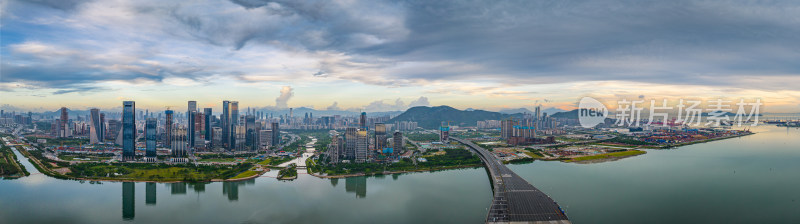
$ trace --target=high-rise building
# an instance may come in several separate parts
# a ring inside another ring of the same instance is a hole
[[[355,151],[357,139],[356,134],[357,136],[358,129],[354,127],[348,127],[345,132],[345,156],[347,159],[354,160],[356,156],[355,157],[356,152]]]
[[[145,156],[147,161],[152,162],[156,159],[157,155],[156,149],[157,127],[157,119],[152,117],[146,118],[145,127],[146,149]]]
[[[271,146],[272,146],[272,130],[260,130],[259,135],[259,148],[267,148]]]
[[[360,115],[359,124],[359,128],[365,130],[367,129],[367,125],[366,112],[362,112]]]
[[[381,150],[385,148],[387,148],[386,145],[387,140],[386,133],[387,135],[386,127],[384,123],[375,123],[375,128],[374,132],[375,136],[375,148]]]
[[[213,127],[212,130],[212,141],[211,139],[212,145],[213,147],[217,147],[222,146],[222,142],[223,138],[222,129],[221,127]]]
[[[393,135],[393,153],[398,154],[402,153],[403,150],[405,145],[403,137],[402,132],[396,131]]]
[[[135,159],[135,145],[136,135],[135,106],[135,101],[123,101],[122,129],[123,161],[131,161]]]
[[[225,100],[224,102],[223,100],[223,111],[220,120],[222,131],[221,142],[223,147],[227,148],[230,146],[231,126],[231,114],[230,101]]]
[[[188,139],[188,135],[186,134],[187,130],[186,128],[180,125],[176,125],[173,128],[173,132],[171,138],[172,138],[171,143],[171,154],[173,158],[173,161],[178,161],[179,163],[183,157],[187,156]]]
[[[204,130],[204,136],[206,141],[212,141],[212,114],[212,108],[204,108]]]
[[[195,125],[196,121],[195,120],[197,111],[196,102],[197,101],[188,101],[187,116],[187,140],[188,142],[190,147],[194,147],[195,129]]]
[[[162,144],[167,147],[171,147],[172,136],[173,122],[173,113],[175,113],[171,110],[165,110],[165,121],[164,125],[165,129],[165,136],[164,141]]]
[[[275,122],[274,121],[271,125],[272,137],[272,141],[271,145],[274,146],[279,146],[281,143],[281,139],[279,127],[279,123]]]
[[[542,120],[541,113],[541,109],[540,111],[541,106],[536,106],[535,109],[535,121],[533,128],[534,126],[534,135],[536,130],[537,132],[539,129],[540,124]]]
[[[90,110],[90,118],[89,120],[90,130],[89,132],[90,144],[97,144],[103,141],[102,136],[102,130],[100,120],[100,116],[99,109],[95,108],[94,108]]]
[[[245,116],[245,148],[250,151],[253,151],[258,150],[258,133],[256,131],[255,115],[249,114]]]
[[[367,161],[368,141],[367,135],[367,131],[365,130],[358,130],[356,135],[355,155],[356,153],[355,162],[358,163],[363,163]]]
[[[203,134],[203,132],[205,124],[205,118],[204,114],[198,111],[199,112],[193,112],[194,116],[194,123],[193,146],[196,147],[201,148],[205,146],[205,138]]]
[[[234,149],[238,148],[238,146],[239,142],[236,142],[237,133],[236,132],[236,127],[239,123],[239,119],[240,119],[239,115],[238,106],[238,101],[231,101],[230,104],[230,108],[231,134],[229,137],[230,139],[230,149]]]
[[[344,143],[341,142],[341,137],[337,136],[339,135],[333,135],[331,139],[331,143],[329,144],[327,152],[328,152],[329,160],[330,163],[335,164],[339,162],[340,154],[340,145]]]
[[[513,126],[515,125],[513,120],[512,118],[508,118],[501,121],[501,138],[504,139],[508,139],[512,137],[513,137]]]
[[[63,106],[60,110],[60,120],[58,132],[58,137],[68,137],[68,120],[69,120],[67,108]]]
[[[101,142],[105,140],[106,138],[106,132],[107,130],[105,122],[105,113],[100,113],[99,116],[99,126],[100,130],[98,134],[99,134]]]
[[[446,122],[441,122],[440,131],[440,142],[445,143],[449,141],[449,124]]]

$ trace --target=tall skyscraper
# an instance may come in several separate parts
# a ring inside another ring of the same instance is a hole
[[[259,148],[266,148],[272,146],[272,130],[260,130],[259,133]]]
[[[89,136],[90,140],[90,144],[97,144],[103,141],[101,131],[102,133],[102,130],[100,120],[100,116],[99,109],[95,108],[94,108],[90,110],[90,117],[89,122],[90,127]]]
[[[205,123],[205,117],[203,113],[198,111],[194,112],[193,111],[194,117],[194,122],[193,127],[194,125],[193,143],[194,147],[200,148],[205,146],[205,138],[203,134],[204,127]]]
[[[197,101],[188,101],[187,116],[187,140],[189,144],[190,147],[194,147],[195,129],[195,123],[196,123],[195,119],[197,111],[196,102]]]
[[[204,115],[205,125],[204,136],[206,141],[212,141],[212,115],[212,108],[204,108]]]
[[[123,101],[122,131],[123,161],[131,161],[135,159],[135,141],[137,132],[136,132],[135,109],[135,101]]]
[[[279,123],[275,122],[274,121],[271,125],[272,135],[272,146],[278,146],[281,144],[281,140],[279,127]]]
[[[68,120],[69,120],[67,108],[63,106],[60,110],[60,120],[58,133],[58,137],[68,137]]]
[[[146,120],[145,129],[146,147],[146,151],[145,156],[148,161],[152,162],[156,159],[157,155],[156,149],[157,127],[157,119],[149,116]]]
[[[356,147],[357,137],[356,137],[358,130],[358,129],[354,127],[347,127],[345,133],[345,157],[350,160],[354,160],[356,156],[355,157],[356,151],[355,153]]]
[[[173,113],[175,113],[171,110],[165,110],[165,125],[164,123],[165,129],[165,138],[163,144],[163,145],[167,147],[171,147],[172,136],[173,122]]]
[[[386,129],[386,127],[384,123],[375,123],[375,131],[374,129],[375,137],[375,148],[378,149],[382,150],[387,147],[386,146],[387,139],[386,134],[387,134]]]
[[[396,131],[393,135],[393,153],[398,154],[400,154],[404,149],[405,144],[404,141],[403,137],[402,132]]]
[[[230,104],[230,116],[231,126],[230,128],[231,132],[229,138],[230,145],[230,149],[236,149],[240,143],[236,141],[237,134],[236,131],[236,127],[239,123],[239,120],[238,101],[231,101]]]
[[[362,112],[360,116],[359,123],[359,128],[365,130],[367,129],[366,112]]]
[[[100,113],[99,116],[99,126],[100,130],[98,134],[99,134],[100,140],[101,142],[105,140],[106,138],[106,132],[107,130],[105,122],[105,113]]]
[[[184,161],[183,158],[187,155],[188,135],[186,134],[187,130],[184,126],[176,125],[173,129],[171,144],[171,149],[172,153],[173,161],[180,162]]]
[[[245,148],[247,148],[247,150],[254,151],[258,149],[257,141],[258,139],[258,134],[260,134],[256,132],[255,117],[254,115],[250,114],[249,114],[245,116]]]
[[[338,135],[334,135],[331,139],[331,143],[329,144],[327,152],[328,152],[329,160],[330,164],[335,164],[339,162],[340,154],[340,150],[339,150],[341,143],[342,145],[341,139]]]
[[[506,140],[513,136],[513,127],[515,124],[512,118],[509,118],[501,121],[501,138]]]
[[[357,133],[356,140],[356,144],[355,151],[356,155],[355,162],[358,163],[362,163],[366,162],[367,158],[367,147],[368,143],[367,132],[366,130],[359,130]]]
[[[230,101],[225,100],[224,102],[223,100],[223,112],[220,118],[221,125],[222,131],[222,137],[221,135],[222,142],[221,142],[223,147],[228,148],[230,147],[231,125],[231,114]]]

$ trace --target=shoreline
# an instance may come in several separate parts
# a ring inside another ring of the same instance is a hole
[[[373,173],[369,174],[363,173],[350,174],[336,175],[322,175],[311,173],[307,174],[313,176],[320,178],[324,178],[328,179],[337,178],[357,177],[362,176],[374,176],[379,174],[382,175],[398,174],[409,173],[427,172],[432,171],[450,170],[468,168],[483,167],[483,163],[478,165],[461,165],[454,167],[445,167],[430,169],[411,170],[407,171],[389,171],[378,173]]]
[[[234,179],[213,179],[206,181],[183,181],[179,180],[169,181],[147,180],[131,180],[109,179],[76,178],[72,177],[59,178],[50,174],[49,172],[56,172],[48,169],[47,172],[41,170],[45,168],[34,165],[39,171],[47,176],[59,179],[69,179],[83,181],[97,181],[120,182],[143,182],[166,183],[178,183],[182,182],[189,183],[205,182],[203,183],[218,182],[231,182],[248,180],[260,177],[270,170],[265,170],[252,176]],[[484,166],[483,164],[477,164],[475,165],[461,165],[453,167],[445,167],[426,169],[399,171],[388,171],[380,173],[364,173],[333,175],[321,175],[313,173],[308,173],[308,175],[323,179],[357,177],[362,176],[370,176],[395,174],[412,173],[426,172],[470,168],[474,168]],[[716,141],[756,134],[757,133],[748,133],[739,135],[722,137],[703,140],[673,145],[656,147],[655,148],[641,147],[641,149],[666,149],[696,144]],[[580,164],[590,164],[616,161],[622,159],[642,155],[646,153],[639,154],[620,157],[603,158],[573,162],[556,159],[546,160],[540,158],[535,160],[550,161],[557,161]],[[39,163],[38,159],[32,158],[24,153],[20,152],[24,156],[29,158],[32,162]],[[640,149],[640,147],[636,147],[635,149]],[[300,175],[296,175],[295,179]]]

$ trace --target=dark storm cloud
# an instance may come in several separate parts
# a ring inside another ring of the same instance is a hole
[[[137,18],[151,19],[163,25],[161,32],[181,41],[193,41],[230,48],[233,52],[246,51],[250,45],[267,46],[289,51],[324,52],[348,56],[343,60],[320,60],[313,76],[337,77],[370,84],[396,86],[409,85],[417,81],[462,81],[487,80],[512,85],[602,80],[615,80],[670,84],[714,85],[771,89],[796,89],[796,85],[780,80],[787,77],[796,78],[800,72],[800,4],[796,1],[635,1],[631,0],[585,1],[548,0],[538,1],[355,1],[351,2],[232,0],[228,2],[186,2],[138,1],[118,7],[130,7]],[[115,80],[147,79],[158,81],[169,75],[193,78],[206,74],[221,73],[202,66],[197,70],[176,66],[165,68],[149,65],[139,66],[159,70],[150,76],[129,72],[111,73]],[[87,78],[71,78],[89,82],[107,79],[90,74],[105,72],[100,68],[86,66],[83,71],[78,60],[74,69],[63,64],[41,64],[45,70],[73,70],[77,74],[88,73]],[[70,81],[38,74],[29,76],[25,74],[10,74],[17,79],[41,82],[53,86]],[[80,3],[69,1],[39,1],[39,6],[74,10]],[[744,78],[763,78],[764,82],[746,82]],[[412,66],[399,66],[405,63],[417,63]]]
[[[73,10],[75,9],[82,4],[87,2],[91,2],[91,0],[24,0],[20,2],[26,2],[40,5],[57,9],[64,10]]]
[[[467,72],[428,71],[403,74],[396,78],[433,80],[474,78],[488,75],[497,78],[533,83],[544,83],[593,80],[621,80],[673,84],[727,85],[733,81],[720,79],[766,75],[771,76],[796,75],[800,72],[800,46],[796,44],[800,39],[799,3],[792,1],[776,1],[757,3],[746,1],[709,2],[685,1],[415,1],[383,4],[403,8],[403,28],[408,29],[408,35],[370,46],[357,46],[342,40],[356,32],[374,33],[378,29],[390,29],[385,27],[337,26],[354,20],[332,11],[335,7],[317,2],[241,0],[233,2],[250,9],[279,5],[285,10],[302,17],[312,24],[323,21],[318,28],[323,28],[331,41],[325,45],[303,45],[311,49],[329,49],[353,54],[381,56],[401,61],[451,61],[479,65],[483,68]]]

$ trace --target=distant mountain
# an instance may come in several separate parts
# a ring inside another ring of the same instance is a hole
[[[540,112],[544,113],[548,113],[546,114],[551,115],[560,112],[566,112],[566,110],[559,109],[554,107],[552,107],[544,109]]]
[[[557,112],[548,116],[555,118],[563,118],[574,119],[578,119],[578,111],[576,108],[575,110],[559,112]]]
[[[525,108],[518,108],[516,109],[507,109],[501,110],[498,112],[505,114],[517,114],[526,113],[533,114],[534,112],[529,109]],[[560,109],[552,107],[544,109],[540,111],[542,112],[540,113],[546,113],[549,115],[554,114],[560,112],[565,112],[565,110]]]
[[[305,115],[305,113],[311,113],[315,117],[336,115],[349,116],[356,116],[361,113],[356,111],[338,110],[317,110],[312,108],[306,107],[298,107],[292,109],[293,117],[301,117]],[[282,115],[289,114],[289,108],[262,107],[254,108],[257,112],[264,112],[267,114],[271,114],[276,117]],[[368,117],[375,117],[388,115],[391,116],[395,116],[402,113],[402,111],[388,111],[386,112],[367,112]],[[242,114],[242,108],[238,108],[240,109],[240,114]],[[244,110],[248,110],[245,107]]]
[[[450,121],[450,125],[461,126],[475,126],[477,121],[488,120],[499,120],[513,116],[519,116],[519,114],[514,114],[512,115],[482,110],[474,110],[472,111],[460,110],[447,106],[440,106],[432,107],[420,106],[410,108],[403,113],[391,119],[388,123],[393,123],[397,121],[413,121],[417,122],[419,127],[430,129],[435,129],[444,121]]]
[[[499,111],[499,113],[508,114],[526,113],[532,114],[533,112],[525,108],[518,108],[516,109],[504,109]]]

